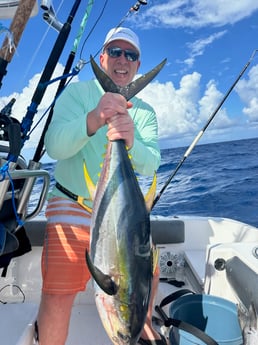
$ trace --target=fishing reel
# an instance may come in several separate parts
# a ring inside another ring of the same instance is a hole
[[[21,146],[21,136],[22,138],[21,130],[21,126],[19,121],[15,118],[10,116],[12,107],[15,101],[14,97],[0,112],[0,140],[4,141],[9,143],[9,151],[11,155],[17,156],[20,154]]]
[[[20,125],[19,121],[16,119],[12,117],[7,117],[1,114],[0,115],[0,140],[5,141],[9,141],[12,136],[12,132],[15,131],[15,134],[19,134],[17,137],[16,135],[16,139],[20,136],[21,136]]]

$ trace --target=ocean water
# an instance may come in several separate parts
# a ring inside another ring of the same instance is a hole
[[[252,139],[201,145],[196,146],[192,152],[175,175],[171,182],[154,207],[152,213],[164,215],[183,215],[216,216],[235,219],[258,227],[258,138]],[[162,150],[162,163],[158,171],[159,191],[182,158],[185,153],[186,148]]]
[[[152,210],[152,215],[174,216],[183,215],[216,216],[230,218],[244,222],[254,226],[258,227],[258,138],[251,139],[201,145],[197,145],[192,152],[184,162],[171,181]],[[183,157],[187,148],[182,147],[162,150],[162,161],[157,173],[158,180],[157,193],[161,190],[169,177],[173,172]],[[139,182],[144,192],[152,181],[147,178],[140,178]],[[53,175],[54,163],[43,164],[43,168],[46,169]],[[37,191],[35,191],[32,204],[36,202]]]

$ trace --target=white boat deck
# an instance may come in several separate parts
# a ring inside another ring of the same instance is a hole
[[[198,293],[206,293],[226,298],[234,302],[239,303],[238,297],[228,281],[225,270],[219,271],[214,268],[215,259],[221,258],[226,261],[234,257],[238,257],[244,267],[248,267],[248,271],[244,282],[245,286],[243,297],[246,301],[254,295],[258,306],[258,296],[256,290],[250,285],[248,289],[248,278],[256,282],[258,278],[258,229],[234,221],[191,218],[184,218],[185,236],[181,236],[178,242],[178,237],[175,243],[158,244],[161,256],[163,252],[177,253],[183,251],[185,258],[185,283],[183,287]],[[0,278],[0,300],[7,304],[0,304],[0,316],[1,324],[0,328],[1,338],[0,343],[4,345],[33,345],[34,322],[36,320],[41,290],[41,280],[40,261],[42,249],[38,236],[37,242],[32,251],[18,258],[13,259],[8,269],[6,278]],[[108,338],[100,320],[95,304],[93,288],[90,281],[86,290],[78,294],[73,307],[68,339],[65,345],[112,345],[112,341]],[[175,286],[161,281],[156,299],[157,305],[164,297],[179,289]],[[164,227],[163,239],[167,239],[166,232],[170,232],[168,238],[173,239],[172,231],[174,219],[172,217]],[[234,274],[231,278],[233,284],[237,284]],[[35,228],[39,229],[41,223],[34,223]],[[168,315],[169,306],[163,308]],[[178,236],[178,222],[175,231]],[[23,302],[23,293],[26,298]]]
[[[80,293],[73,307],[68,339],[65,345],[112,345],[111,341],[108,337],[103,327],[98,314],[93,297],[93,291],[89,287],[86,292]],[[0,307],[1,333],[1,344],[8,345],[32,345],[33,343],[34,323],[36,319],[38,310],[38,303],[24,302],[26,303],[15,303],[1,304]],[[172,291],[172,287],[167,284],[162,284],[162,288],[163,293],[159,296],[163,298],[167,294]],[[89,302],[91,294],[93,300]]]
[[[69,335],[68,339],[66,343],[68,345],[113,345],[111,341],[108,337],[100,321],[98,313],[94,304],[89,305],[76,305],[73,307],[72,316],[70,327]]]
[[[1,344],[8,345],[33,345],[34,323],[36,319],[39,304],[40,290],[40,286],[37,286],[37,293],[35,293],[33,299],[37,299],[34,302],[30,301],[21,302],[21,295],[16,288],[11,293],[12,287],[10,289],[9,303],[0,305],[1,335]],[[85,292],[80,292],[77,296],[73,307],[68,339],[65,345],[112,345],[111,341],[108,337],[102,325],[95,305],[94,296],[94,292],[90,281]],[[160,283],[159,290],[156,299],[156,305],[165,297],[178,289],[172,285],[165,283]],[[23,261],[22,265],[26,265],[27,260],[33,253],[28,253],[19,259]],[[30,268],[35,275],[35,282],[40,282],[40,271],[35,274],[33,266]],[[14,303],[10,303],[12,299],[20,302]],[[11,270],[17,269],[15,263],[13,269],[11,265]],[[188,283],[185,288],[191,288]],[[168,307],[163,309],[168,313]]]
[[[1,304],[0,307],[1,333],[1,344],[6,345],[23,345],[32,344],[32,339],[34,327],[34,323],[37,316],[38,305],[34,303],[22,303],[16,304],[9,303],[7,304]]]

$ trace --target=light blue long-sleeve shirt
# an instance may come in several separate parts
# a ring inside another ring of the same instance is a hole
[[[83,169],[83,165],[85,160],[92,181],[96,184],[98,180],[104,158],[107,142],[107,126],[102,127],[92,136],[87,135],[86,119],[88,113],[95,108],[104,92],[99,83],[95,80],[83,82],[73,83],[67,87],[58,99],[54,108],[53,117],[45,136],[45,145],[48,155],[52,158],[57,161],[54,174],[55,178],[60,184],[73,193],[88,199],[90,196],[85,181]],[[158,129],[156,115],[154,109],[139,98],[135,97],[130,100],[133,104],[133,108],[129,109],[129,113],[134,122],[134,145],[128,152],[132,157],[132,163],[136,172],[140,174],[152,176],[158,168],[160,163],[160,152],[158,144]],[[64,196],[60,191],[55,188],[50,195]]]

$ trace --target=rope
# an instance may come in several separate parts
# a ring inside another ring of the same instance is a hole
[[[6,33],[6,39],[4,43],[6,42],[6,46],[3,46],[2,49],[6,51],[6,53],[4,57],[5,59],[7,53],[11,54],[12,50],[15,50],[16,48],[14,42],[14,38],[12,32],[10,30],[0,23],[0,34]]]

